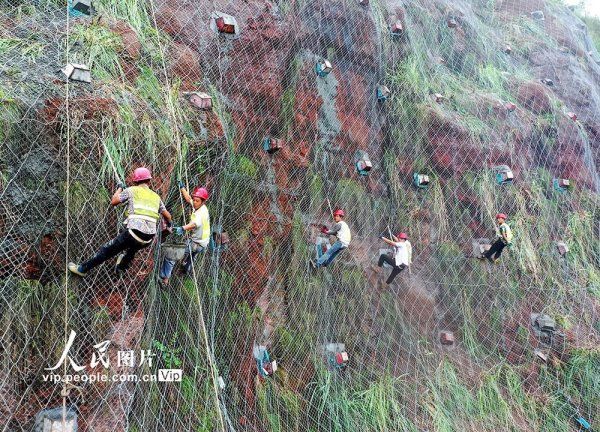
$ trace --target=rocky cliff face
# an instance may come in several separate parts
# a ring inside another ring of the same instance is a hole
[[[158,368],[183,368],[182,383],[86,384],[65,399],[78,413],[81,430],[570,430],[576,410],[589,421],[598,421],[600,355],[598,351],[599,263],[600,57],[582,21],[558,1],[399,1],[395,0],[345,1],[111,1],[97,0],[93,17],[68,17],[65,8],[50,1],[0,3],[1,196],[4,216],[0,220],[0,314],[4,325],[0,398],[1,425],[11,431],[30,428],[36,411],[62,404],[61,386],[42,381],[43,369],[60,357],[68,327],[80,334],[74,357],[85,364],[100,340],[112,339],[111,360],[123,349],[154,349]],[[123,216],[107,205],[116,182],[142,163],[154,170],[153,184],[181,224],[188,216],[176,191],[177,180],[209,187],[212,229],[228,231],[230,244],[212,249],[199,259],[192,277],[176,276],[167,292],[155,286],[162,242],[179,242],[170,236],[140,254],[126,276],[114,275],[109,262],[82,281],[65,276],[66,260],[83,260],[116,233]],[[345,208],[354,241],[327,270],[310,271],[319,224],[330,223],[330,206]],[[374,266],[383,244],[376,237],[401,230],[408,233],[414,248],[413,266],[388,287],[383,283],[389,270]],[[494,235],[493,217],[505,211],[516,235],[515,244],[495,267],[472,258],[472,240]],[[280,367],[273,377],[260,377],[252,351],[256,345],[264,345]],[[344,343],[351,359],[345,370],[332,367],[322,349],[328,342]],[[543,339],[530,325],[531,314],[544,312],[558,321],[554,339]],[[59,69],[70,61],[91,67],[92,83],[68,82]],[[214,12],[235,16],[236,35],[218,34]],[[187,100],[195,90],[212,96],[212,109],[202,111]],[[511,185],[497,185],[494,167],[507,164],[516,178]],[[282,138],[284,148],[270,155],[262,149],[264,137]],[[364,177],[355,167],[361,152],[367,152],[374,168]],[[325,57],[334,65],[330,74],[317,76],[314,65]],[[430,176],[428,188],[418,188],[412,183],[415,172]],[[454,345],[440,345],[440,332],[453,332]],[[387,101],[378,100],[376,90],[382,84],[391,90]],[[564,241],[571,250],[564,256],[557,252],[556,241]],[[554,188],[554,180],[570,179],[570,189]],[[217,375],[227,384],[220,391]]]

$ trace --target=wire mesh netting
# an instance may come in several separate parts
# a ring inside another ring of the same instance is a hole
[[[600,56],[583,19],[559,0],[316,0],[243,1],[88,0],[0,0],[0,192],[2,211],[0,222],[0,425],[4,430],[167,431],[382,431],[585,430],[600,420],[599,267]],[[182,245],[189,239],[161,229],[149,247],[139,250],[129,271],[117,273],[113,259],[79,277],[65,270],[69,262],[81,263],[121,232],[125,215],[109,203],[120,181],[132,185],[131,171],[142,165],[152,170],[151,188],[160,194],[177,227],[190,222],[191,209],[177,187],[180,180],[188,190],[203,184],[210,192],[211,245],[195,259],[189,275],[179,263],[167,287],[158,283],[166,245]],[[332,212],[342,208],[353,239],[326,268],[309,265],[335,240],[319,228],[333,226]],[[378,267],[380,256],[393,253],[383,240],[406,232],[412,247],[412,262],[388,285],[391,266]],[[496,218],[497,213],[506,213],[515,238],[494,263],[478,260],[499,236]]]

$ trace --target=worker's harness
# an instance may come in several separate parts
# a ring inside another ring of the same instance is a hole
[[[128,229],[129,234],[138,242],[142,244],[148,244],[152,242],[153,240],[153,238],[152,238],[148,240],[144,240],[139,237],[130,229]]]

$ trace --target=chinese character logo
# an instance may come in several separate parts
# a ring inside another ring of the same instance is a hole
[[[152,368],[152,362],[155,355],[149,350],[140,350],[139,355],[132,350],[123,350],[117,352],[117,366],[122,367],[128,367],[132,368],[136,367],[136,358],[139,358],[138,368],[146,364]],[[76,332],[71,330],[70,335],[62,353],[58,361],[53,367],[45,368],[48,371],[54,371],[58,369],[67,362],[75,372],[80,372],[86,368],[86,366],[77,364],[70,353],[76,337]],[[89,363],[89,367],[93,369],[100,365],[106,369],[110,369],[110,358],[108,354],[108,350],[111,343],[109,339],[93,345],[94,350],[92,357]]]

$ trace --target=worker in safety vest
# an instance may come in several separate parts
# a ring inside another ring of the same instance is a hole
[[[85,276],[88,271],[119,254],[116,265],[118,272],[128,269],[137,252],[151,244],[157,232],[157,224],[161,215],[165,218],[170,227],[172,218],[158,194],[150,189],[149,184],[152,177],[150,170],[144,167],[138,167],[133,174],[134,186],[128,187],[120,185],[111,199],[111,206],[117,206],[123,204],[127,205],[126,215],[127,217],[124,223],[124,228],[118,236],[102,246],[95,256],[79,265],[72,262],[68,264],[68,268],[71,272],[80,276]]]
[[[412,246],[406,233],[402,232],[395,236],[392,235],[392,239],[388,239],[383,236],[379,238],[386,243],[394,247],[394,256],[392,257],[387,254],[381,254],[378,261],[378,266],[381,267],[386,263],[392,266],[392,271],[386,282],[387,286],[391,284],[397,275],[412,263]]]
[[[183,259],[183,264],[185,271],[189,274],[191,270],[195,256],[201,252],[205,251],[208,246],[210,239],[210,222],[209,213],[205,203],[209,196],[208,190],[203,187],[196,187],[190,197],[190,195],[180,180],[179,185],[180,191],[184,199],[192,206],[193,210],[188,224],[180,227],[174,227],[174,233],[178,235],[182,235],[187,231],[191,232],[191,238],[187,240],[185,255]],[[176,261],[165,257],[160,272],[160,281],[163,286],[167,286]]]
[[[315,263],[312,259],[310,262],[314,269],[323,266],[328,266],[341,251],[349,246],[351,239],[351,233],[347,224],[344,220],[345,214],[343,210],[338,209],[333,212],[333,218],[336,223],[330,231],[324,224],[321,228],[321,233],[328,235],[336,235],[337,240],[326,253],[322,253],[320,248],[318,249],[318,258]]]
[[[510,226],[506,222],[507,217],[506,214],[500,213],[496,215],[496,219],[499,225],[497,232],[498,236],[494,243],[491,246],[489,250],[482,255],[481,259],[485,258],[493,263],[500,258],[502,252],[505,247],[512,244],[513,235]]]

